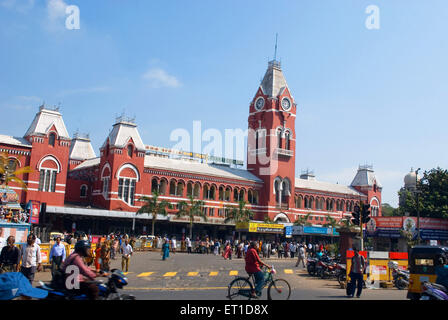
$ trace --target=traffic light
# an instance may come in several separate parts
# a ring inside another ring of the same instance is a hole
[[[362,223],[367,223],[371,220],[370,216],[370,212],[371,213],[369,209],[370,209],[370,205],[368,204],[364,204],[362,207],[362,213],[361,211],[362,219]]]
[[[356,204],[354,207],[354,212],[352,212],[353,219],[351,219],[352,223],[359,226],[360,224],[360,207]]]

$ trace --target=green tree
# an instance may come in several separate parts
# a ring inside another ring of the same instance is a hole
[[[308,220],[311,213],[306,214],[308,215],[298,217],[296,221],[294,223],[295,226],[311,226],[311,224]]]
[[[423,172],[423,178],[418,181],[417,184],[419,208],[420,217],[444,218],[448,218],[448,171],[439,167],[438,168]],[[408,190],[399,191],[400,198],[405,199],[399,209],[400,214],[408,213],[412,216],[417,216],[417,198],[416,194]]]
[[[248,204],[244,201],[239,201],[239,203],[238,207],[227,207],[228,211],[228,213],[224,221],[226,223],[230,222],[231,221],[235,222],[235,224],[241,222],[249,222],[253,217],[254,213],[250,210],[246,208],[246,204]],[[238,232],[239,234],[239,239],[240,237],[240,232]]]
[[[144,196],[138,200],[146,203],[138,209],[137,214],[141,214],[145,213],[152,214],[152,231],[151,235],[154,235],[155,229],[155,224],[158,215],[167,216],[167,209],[172,209],[172,205],[168,202],[164,200],[159,200],[160,193],[154,190],[152,197],[148,197]]]
[[[179,209],[176,215],[179,218],[185,216],[189,217],[190,235],[190,239],[192,239],[192,231],[195,217],[200,217],[204,219],[204,221],[207,221],[207,217],[203,209],[205,203],[201,200],[195,200],[195,198],[191,195],[188,196],[190,202],[182,201],[177,204]]]
[[[390,204],[386,203],[383,203],[381,207],[382,216],[402,216],[398,208],[393,208]]]

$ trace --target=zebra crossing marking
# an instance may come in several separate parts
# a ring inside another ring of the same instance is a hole
[[[138,275],[136,276],[139,277],[146,277],[151,275],[155,272],[145,272],[141,273]]]
[[[173,277],[178,273],[176,272],[168,272],[163,275],[165,277]]]
[[[217,276],[218,274],[218,272],[213,271],[209,273],[209,276]]]
[[[229,272],[229,276],[237,276],[238,275],[238,271],[234,270],[233,270]]]
[[[187,276],[197,276],[198,274],[198,272],[188,272]]]

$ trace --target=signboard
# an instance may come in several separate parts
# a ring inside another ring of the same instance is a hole
[[[292,235],[302,235],[304,234],[303,227],[304,226],[292,226]]]
[[[401,237],[400,231],[404,230],[412,233],[414,238],[417,238],[418,228],[418,222],[416,217],[373,217],[367,225],[367,235],[371,237],[378,237],[397,238]],[[423,240],[448,240],[448,219],[428,218],[420,218],[420,235]]]
[[[269,224],[253,222],[243,222],[241,223],[237,223],[235,227],[237,231],[245,231],[254,233],[258,232],[259,233],[272,233],[281,234],[283,233],[284,225],[280,224]]]
[[[3,223],[2,223],[0,223],[0,239],[3,241],[0,241],[0,251],[2,247],[7,245],[6,240],[9,236],[14,236],[15,238],[15,244],[19,244],[23,245],[27,242],[27,238],[30,230],[30,225],[28,224]]]
[[[31,202],[31,206],[30,223],[33,224],[39,224],[40,203],[39,201],[29,201]]]
[[[292,236],[292,226],[285,226],[285,237],[287,238],[291,238]]]

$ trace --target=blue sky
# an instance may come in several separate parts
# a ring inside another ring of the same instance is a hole
[[[1,134],[23,136],[43,100],[48,105],[62,104],[61,111],[70,134],[77,131],[89,133],[97,155],[117,115],[123,112],[136,118],[143,141],[147,144],[171,147],[170,134],[176,127],[192,131],[193,121],[200,120],[203,129],[216,128],[222,132],[226,129],[247,128],[248,108],[274,51],[275,34],[279,33],[278,54],[290,89],[299,107],[296,123],[297,148],[296,165],[297,176],[304,169],[314,170],[317,179],[344,184],[351,183],[359,164],[372,164],[383,187],[383,201],[397,206],[397,192],[411,167],[427,170],[439,166],[447,169],[448,149],[447,110],[448,4],[446,0],[416,1],[395,0],[285,1],[235,0],[226,1],[70,0],[0,0],[0,112],[15,115],[2,124]],[[66,5],[77,5],[80,10],[80,30],[66,30]],[[365,27],[366,7],[375,4],[380,10],[380,30],[369,30]]]

